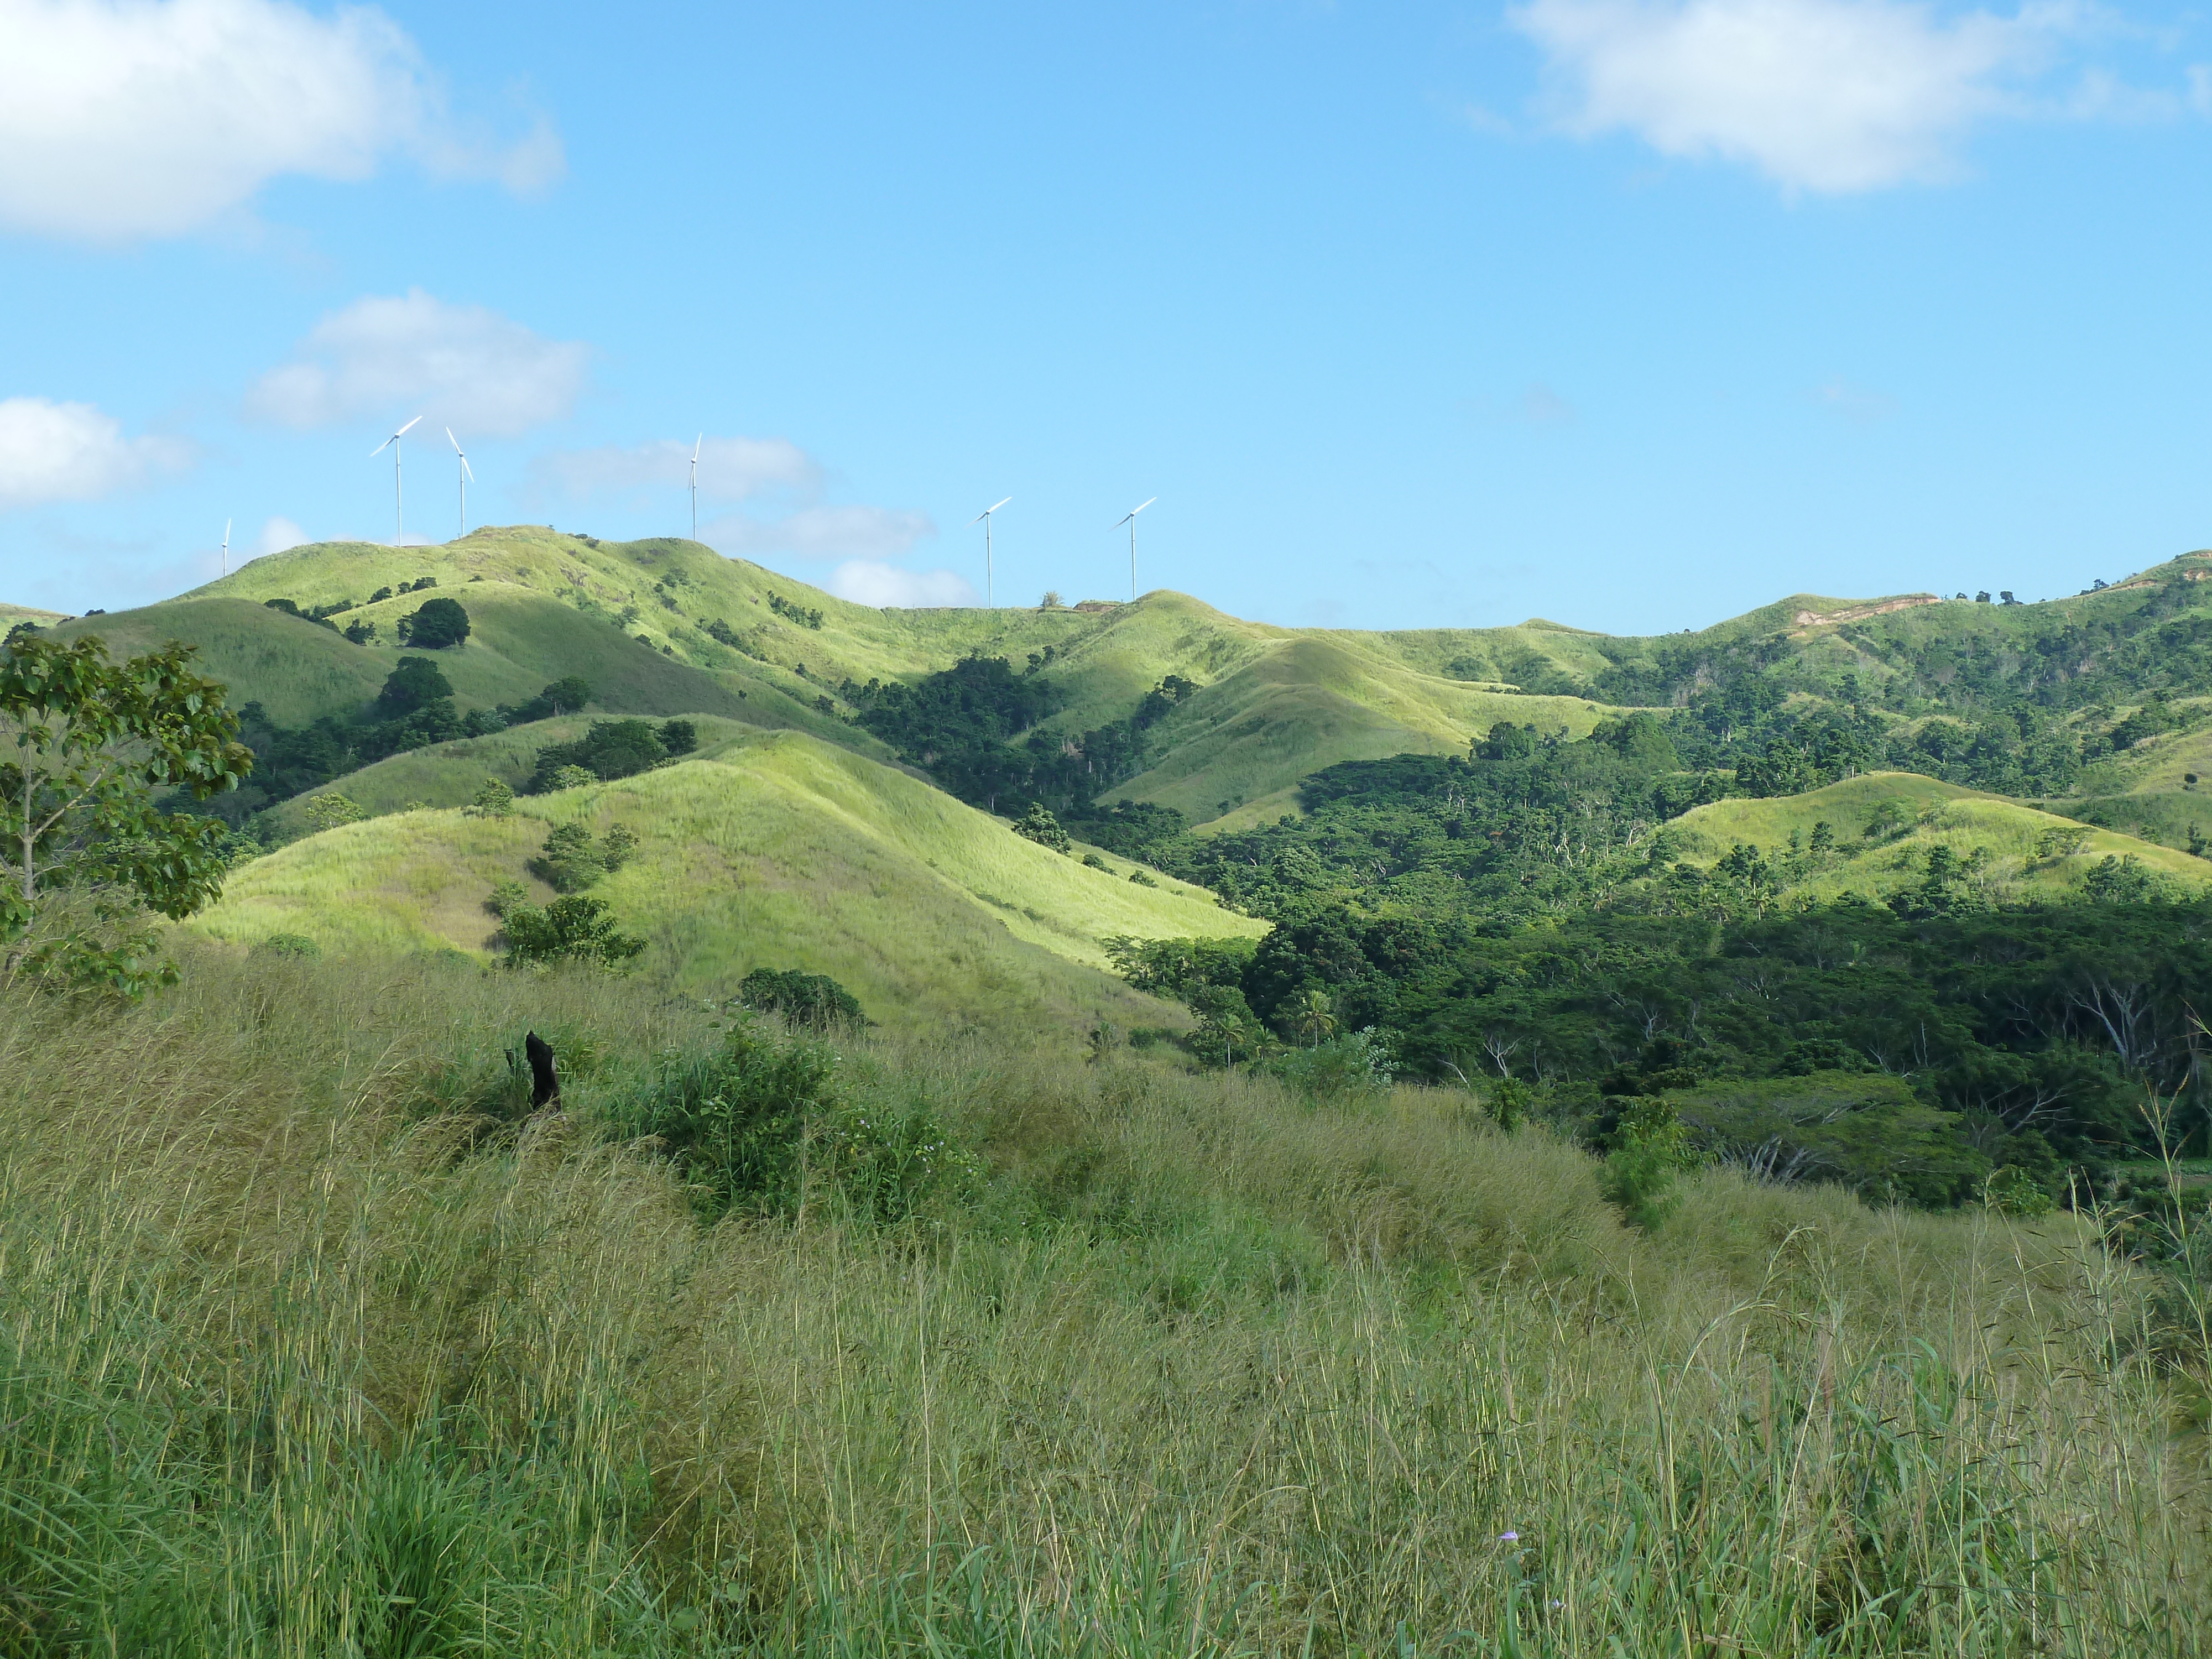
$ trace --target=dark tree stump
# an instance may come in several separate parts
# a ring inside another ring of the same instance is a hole
[[[526,1035],[525,1051],[532,1075],[532,1104],[534,1110],[560,1099],[561,1087],[556,1067],[555,1054],[552,1047],[533,1031]]]

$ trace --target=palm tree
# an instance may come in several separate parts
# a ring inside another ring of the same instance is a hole
[[[1329,998],[1321,989],[1310,988],[1300,994],[1294,1006],[1292,1021],[1294,1030],[1314,1048],[1322,1037],[1334,1035],[1338,1024]]]

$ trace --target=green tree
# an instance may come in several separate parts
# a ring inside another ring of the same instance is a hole
[[[1318,988],[1308,988],[1297,995],[1292,1005],[1291,1022],[1294,1032],[1311,1048],[1334,1034],[1338,1024],[1330,998]]]
[[[365,810],[348,797],[337,792],[330,792],[310,798],[305,810],[312,830],[317,833],[345,824],[362,821],[368,816]]]
[[[579,676],[564,677],[545,686],[540,694],[541,698],[549,705],[553,714],[580,712],[591,701],[592,690],[588,682]]]
[[[96,637],[64,644],[18,633],[0,653],[0,816],[10,878],[0,892],[0,938],[12,942],[8,963],[13,968],[48,896],[60,889],[91,889],[112,921],[124,905],[181,919],[217,896],[225,867],[223,824],[212,817],[156,811],[153,791],[181,787],[198,799],[235,787],[251,771],[252,755],[239,742],[223,686],[193,672],[191,648],[176,643],[118,665]],[[59,946],[62,961],[94,948],[83,940]]]
[[[438,700],[453,697],[453,688],[436,664],[426,657],[402,656],[387,678],[376,700],[380,710],[392,716],[404,715]]]
[[[836,980],[826,975],[762,968],[749,972],[739,984],[738,1000],[746,1007],[780,1014],[788,1024],[824,1029],[838,1025],[864,1025],[866,1022],[858,1000]]]
[[[544,907],[510,902],[503,911],[508,961],[512,965],[577,961],[614,969],[644,951],[645,940],[621,933],[605,901],[582,896],[561,896]]]
[[[461,646],[471,633],[471,622],[463,606],[456,600],[441,597],[430,599],[397,624],[401,642],[428,649],[439,649]]]
[[[1072,853],[1071,840],[1053,813],[1041,803],[1033,803],[1022,817],[1011,825],[1015,834],[1063,854]]]
[[[489,777],[479,789],[471,804],[471,811],[479,816],[503,818],[513,815],[514,795],[512,787],[501,779]]]

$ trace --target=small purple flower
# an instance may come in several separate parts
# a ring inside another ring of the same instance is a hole
[[[1498,1535],[1498,1541],[1504,1542],[1517,1542],[1520,1535],[1516,1531],[1508,1531]]]

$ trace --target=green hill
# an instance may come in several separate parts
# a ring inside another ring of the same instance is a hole
[[[2212,890],[2212,864],[2193,855],[1996,797],[1909,774],[1876,773],[1844,781],[1802,794],[1764,799],[1732,799],[1693,809],[1668,824],[1683,860],[1710,868],[1741,842],[1779,857],[1789,851],[1792,835],[1808,849],[1816,823],[1829,823],[1837,841],[1835,853],[1804,855],[1790,866],[1784,891],[1818,902],[1849,890],[1877,900],[1923,880],[1931,848],[1945,847],[1963,863],[1984,854],[1971,881],[1995,903],[2065,899],[2079,894],[2084,878],[2106,857],[2133,858],[2185,893]]]
[[[485,957],[498,924],[483,908],[495,881],[522,880],[550,824],[580,819],[599,830],[620,821],[643,838],[636,861],[592,890],[650,943],[649,971],[688,993],[729,993],[750,968],[767,966],[828,973],[852,988],[875,1018],[895,1023],[1069,1021],[1103,1014],[1122,1023],[1158,1022],[1164,1011],[1105,973],[1104,937],[1256,936],[1264,925],[1215,907],[1203,890],[1170,881],[1152,889],[1131,883],[1126,860],[1102,872],[1014,836],[1005,825],[901,773],[797,733],[759,733],[724,727],[719,752],[620,781],[520,800],[512,818],[485,818],[448,808],[403,811],[309,836],[234,872],[222,902],[189,924],[198,933],[243,944],[290,932],[337,951],[448,949]],[[436,763],[478,782],[496,751]]]

